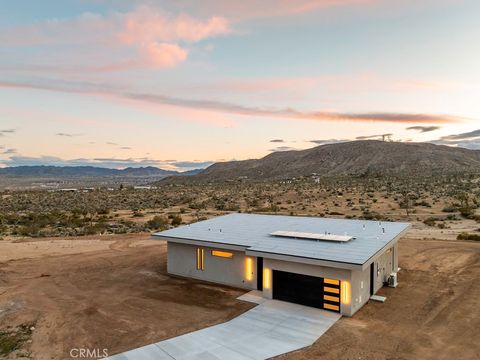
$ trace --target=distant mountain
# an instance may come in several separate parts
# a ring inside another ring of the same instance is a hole
[[[63,167],[57,166],[20,166],[16,167],[12,167],[0,168],[0,176],[39,178],[57,178],[80,177],[163,177],[175,175],[194,175],[199,173],[201,169],[182,172],[166,170],[151,166],[147,167],[118,169],[105,168],[90,166],[67,166]]]
[[[426,143],[412,143],[388,142],[370,140],[322,145],[307,150],[295,151],[274,152],[261,159],[215,163],[199,174],[188,179],[180,177],[172,181],[221,181],[245,178],[257,180],[290,178],[310,175],[327,176],[350,175],[354,176],[369,175],[428,175],[446,173],[480,172],[480,151],[464,149]]]

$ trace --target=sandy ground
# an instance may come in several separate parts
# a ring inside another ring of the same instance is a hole
[[[252,305],[235,300],[243,291],[225,287],[171,277],[166,274],[166,247],[164,243],[152,240],[145,234],[65,239],[51,239],[17,242],[0,240],[0,254],[6,249],[10,249],[10,257],[0,261],[0,328],[35,323],[32,341],[24,346],[33,359],[71,359],[69,351],[73,348],[106,349],[112,354],[154,342],[228,320],[249,309]],[[343,318],[311,347],[279,358],[288,359],[479,359],[480,345],[476,338],[480,324],[480,284],[477,280],[480,276],[480,243],[416,238],[417,233],[415,229],[408,237],[400,241],[399,278],[400,283],[397,289],[383,288],[380,293],[388,298],[385,304],[369,302],[352,318]]]
[[[476,339],[480,325],[480,284],[478,280],[480,276],[480,243],[410,239],[401,239],[399,245],[399,265],[402,269],[399,273],[399,285],[396,289],[382,288],[378,294],[388,297],[384,304],[371,301],[351,318],[343,318],[338,322],[310,348],[280,357],[280,359],[422,359],[480,359],[480,344]]]
[[[0,328],[35,323],[32,340],[26,347],[33,359],[70,359],[69,351],[74,348],[107,349],[109,354],[113,354],[229,320],[253,306],[236,300],[244,291],[166,276],[166,243],[149,239],[149,235],[127,235],[123,236],[103,237],[96,241],[107,243],[101,246],[95,243],[96,251],[80,252],[87,240],[82,238],[67,240],[78,253],[70,254],[74,250],[62,248],[65,241],[57,240],[66,255],[52,256],[49,251],[41,258],[36,252],[31,259],[4,261],[0,263]],[[25,248],[20,245],[19,252]]]

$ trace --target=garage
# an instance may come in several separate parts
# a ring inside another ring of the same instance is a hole
[[[340,281],[335,279],[330,279],[295,273],[273,270],[273,299],[285,301],[332,311],[340,312]]]

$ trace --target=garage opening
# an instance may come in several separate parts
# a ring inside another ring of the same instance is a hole
[[[332,311],[340,312],[340,281],[335,279],[331,279],[281,271],[273,270],[273,292],[272,297],[275,299],[299,304]]]

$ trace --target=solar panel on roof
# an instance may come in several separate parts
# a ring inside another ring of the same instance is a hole
[[[347,242],[349,241],[354,237],[345,235],[326,234],[308,233],[304,232],[282,231],[275,231],[269,234],[278,237],[295,238],[317,240],[333,241],[340,242]]]

